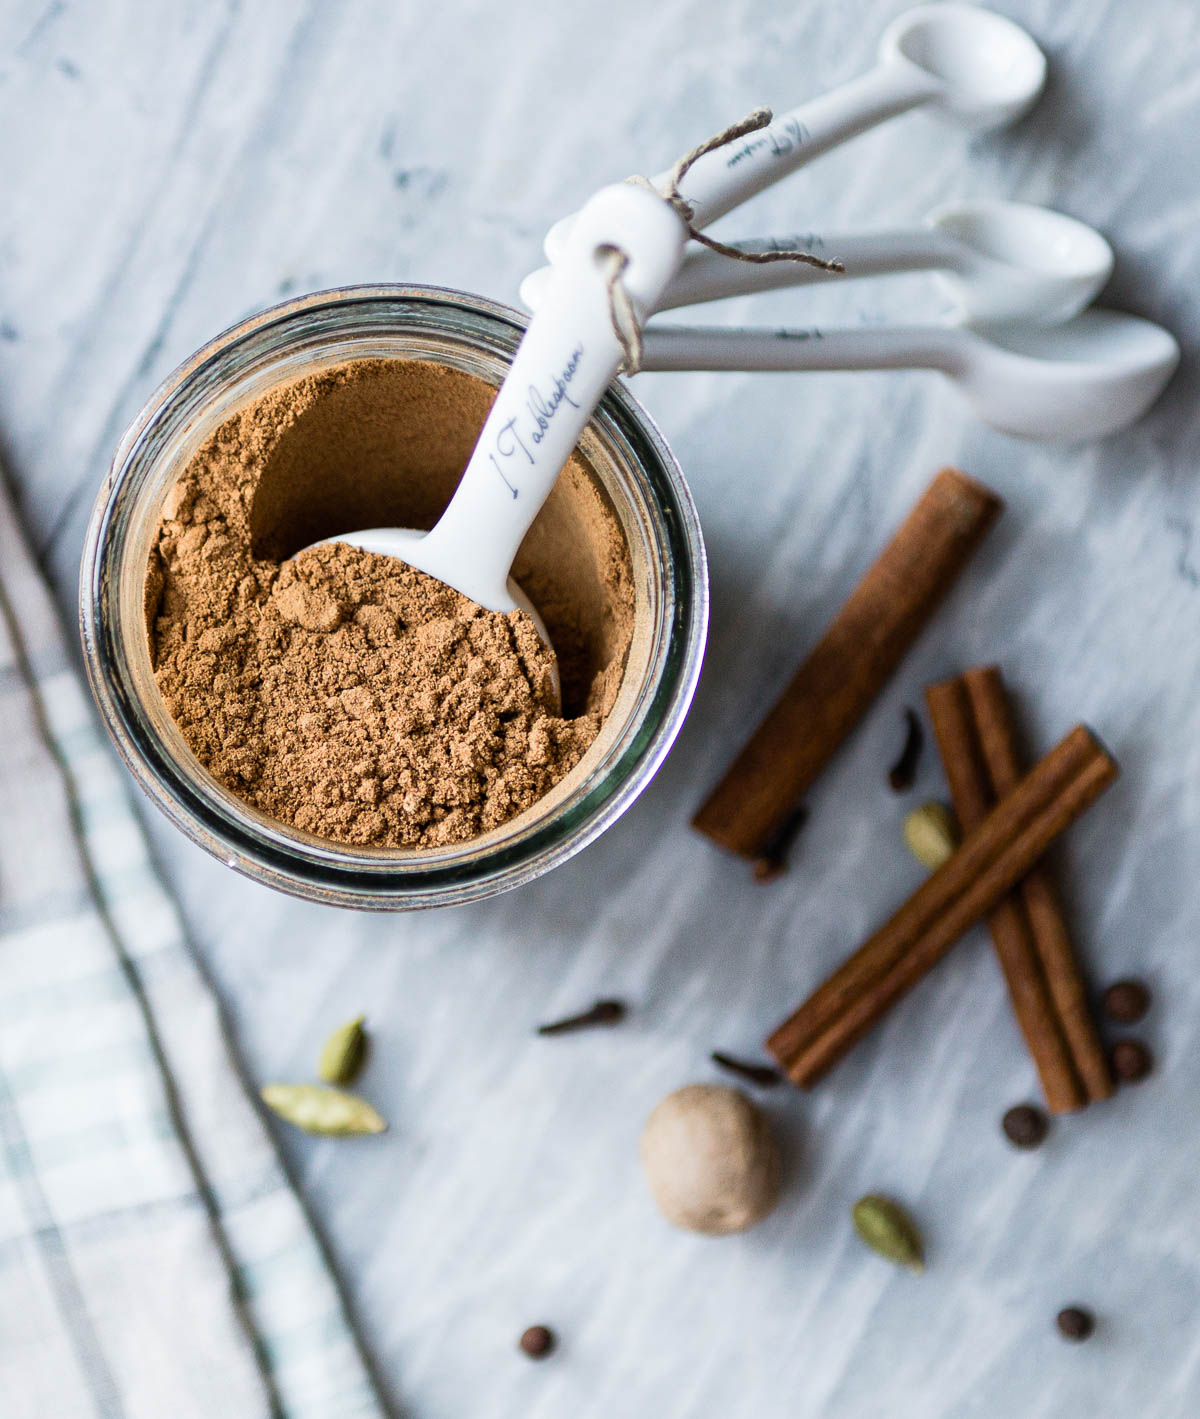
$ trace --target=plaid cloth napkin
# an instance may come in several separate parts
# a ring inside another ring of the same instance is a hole
[[[0,1415],[8,1419],[377,1419],[383,1413],[314,1235],[234,1067],[213,997],[185,946],[176,910],[156,878],[123,782],[70,660],[51,601],[20,534],[4,480],[0,476]]]

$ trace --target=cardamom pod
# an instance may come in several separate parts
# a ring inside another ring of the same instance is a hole
[[[938,869],[952,856],[962,837],[956,820],[945,804],[931,800],[908,813],[903,822],[904,841],[915,858],[932,871]]]
[[[387,1127],[386,1122],[368,1102],[357,1096],[337,1089],[311,1084],[271,1084],[262,1088],[261,1096],[265,1104],[282,1118],[309,1133],[330,1136],[351,1136],[383,1133]]]
[[[852,1212],[853,1222],[859,1236],[866,1245],[889,1260],[918,1272],[924,1269],[922,1238],[914,1222],[900,1206],[889,1198],[876,1194],[868,1194],[855,1203]]]
[[[367,1039],[364,1027],[364,1017],[360,1015],[335,1030],[325,1042],[318,1059],[318,1076],[327,1083],[334,1085],[346,1085],[352,1083],[360,1071],[365,1058]]]

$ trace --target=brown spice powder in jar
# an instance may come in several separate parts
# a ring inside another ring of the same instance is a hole
[[[633,597],[628,552],[614,513],[578,458],[572,460],[522,548],[516,574],[547,620],[560,663],[564,711],[556,714],[547,653],[529,616],[491,613],[438,581],[396,561],[335,543],[294,554],[315,539],[358,526],[430,526],[452,490],[495,392],[480,381],[431,363],[360,359],[273,389],[229,417],[199,449],[167,497],[147,579],[147,618],[156,682],[189,746],[216,780],[251,806],[311,834],[352,845],[425,848],[449,845],[486,833],[535,804],[582,759],[615,699],[632,631]]]

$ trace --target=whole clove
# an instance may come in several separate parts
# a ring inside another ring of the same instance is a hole
[[[754,861],[753,870],[754,880],[763,883],[774,880],[786,871],[791,850],[808,819],[808,808],[804,805],[799,805],[765,846],[762,852]]]
[[[627,1008],[623,1002],[613,999],[598,1000],[588,1011],[538,1026],[536,1032],[540,1036],[549,1036],[567,1033],[595,1026],[611,1026],[620,1022],[627,1014]]]
[[[888,781],[892,790],[899,793],[911,789],[914,785],[924,744],[924,732],[919,718],[911,706],[904,710],[906,725],[906,737],[900,755],[888,772]]]
[[[774,1087],[783,1081],[783,1076],[777,1069],[738,1058],[719,1051],[712,1051],[710,1058],[714,1064],[752,1084],[764,1088]]]

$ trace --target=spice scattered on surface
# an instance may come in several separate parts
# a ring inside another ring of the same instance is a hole
[[[961,834],[955,817],[945,804],[935,801],[930,801],[913,810],[904,817],[903,830],[905,844],[916,859],[932,871],[938,870],[952,856],[961,839]]]
[[[519,1340],[519,1349],[531,1359],[543,1359],[549,1356],[556,1347],[557,1340],[553,1331],[545,1325],[534,1325],[524,1331]]]
[[[909,707],[904,710],[906,725],[906,737],[901,753],[889,771],[888,780],[892,790],[899,793],[911,789],[915,782],[924,743],[924,732],[919,718],[913,708]]]
[[[766,846],[753,865],[753,876],[755,881],[765,883],[776,879],[786,871],[791,850],[808,819],[808,808],[800,804]]]
[[[623,1020],[627,1012],[627,1007],[622,1001],[611,999],[597,1001],[591,1008],[584,1012],[563,1019],[538,1026],[536,1032],[539,1036],[552,1036],[571,1032],[596,1026],[612,1026]]]
[[[1121,1083],[1137,1083],[1143,1081],[1152,1072],[1154,1063],[1152,1053],[1144,1042],[1134,1039],[1124,1039],[1116,1042],[1111,1048],[1109,1057],[1113,1073]]]
[[[1079,1306],[1071,1306],[1060,1310],[1056,1318],[1056,1324],[1060,1333],[1064,1338],[1073,1342],[1085,1342],[1095,1331],[1095,1318],[1091,1311]]]
[[[309,1133],[327,1136],[350,1136],[376,1134],[386,1131],[387,1123],[366,1100],[338,1089],[310,1084],[270,1084],[262,1088],[261,1096],[265,1104],[280,1117]]]
[[[867,1246],[888,1260],[919,1273],[924,1270],[924,1249],[922,1237],[915,1223],[905,1210],[891,1198],[877,1194],[868,1194],[855,1203],[852,1212],[853,1223],[860,1238]]]
[[[692,1084],[669,1094],[651,1113],[641,1138],[641,1158],[651,1193],[664,1218],[679,1228],[710,1235],[723,1235],[748,1229],[771,1213],[780,1193],[780,1160],[768,1120],[759,1107],[740,1091],[724,1085]]]
[[[1038,1147],[1046,1139],[1049,1129],[1049,1121],[1045,1113],[1035,1105],[1023,1104],[1009,1109],[1003,1116],[1002,1127],[1007,1138],[1016,1148],[1031,1149]]]
[[[1145,1017],[1151,1004],[1151,993],[1143,981],[1130,978],[1115,982],[1104,991],[1101,1002],[1104,1013],[1112,1021],[1123,1024],[1137,1023]]]
[[[318,1059],[318,1075],[325,1082],[332,1085],[347,1085],[353,1082],[361,1070],[366,1054],[367,1040],[364,1024],[365,1017],[361,1015],[337,1028],[325,1042]]]
[[[713,1063],[722,1068],[759,1087],[772,1088],[783,1082],[784,1076],[775,1068],[738,1058],[720,1051],[713,1051],[710,1056]]]

